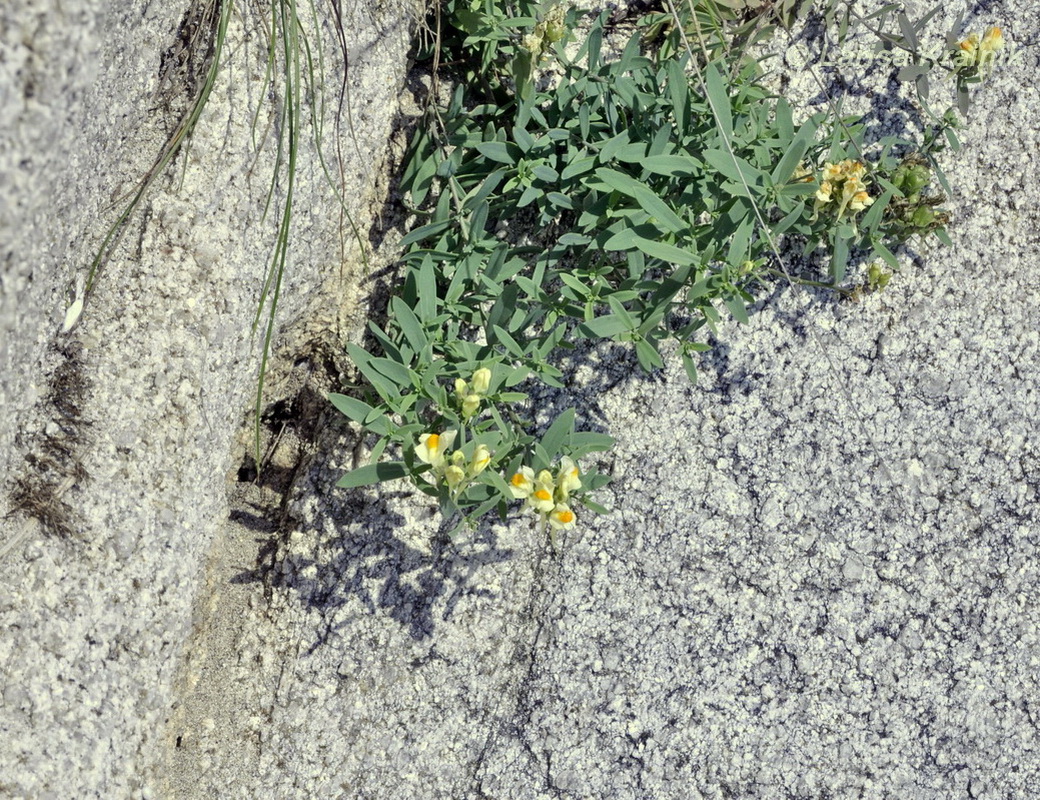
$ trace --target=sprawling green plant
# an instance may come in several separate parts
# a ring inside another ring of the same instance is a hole
[[[351,356],[372,387],[365,400],[334,394],[336,407],[378,437],[369,465],[346,474],[341,487],[407,477],[465,522],[519,499],[554,531],[575,525],[574,502],[602,511],[586,496],[608,478],[576,467],[583,455],[611,446],[607,435],[575,431],[575,410],[564,412],[539,440],[531,433],[547,421],[530,408],[524,385],[563,385],[558,355],[584,339],[628,343],[647,372],[663,366],[662,345],[674,340],[691,380],[697,379],[694,355],[708,346],[697,337],[720,321],[722,310],[745,323],[755,287],[771,276],[790,277],[778,251],[779,242],[801,242],[806,257],[826,257],[827,280],[794,279],[853,292],[843,285],[852,254],[863,264],[878,256],[896,270],[895,248],[912,235],[933,233],[945,240],[942,196],[926,191],[938,173],[935,156],[953,136],[954,115],[939,117],[920,143],[889,136],[872,145],[873,157],[865,157],[865,122],[833,110],[799,119],[789,103],[765,90],[758,65],[725,38],[728,16],[709,3],[646,17],[616,59],[603,56],[607,12],[593,19],[579,48],[570,49],[581,15],[557,3],[448,0],[438,7],[437,26],[453,88],[447,108],[430,107],[414,137],[401,182],[418,224],[403,239],[403,293],[390,301],[388,325],[371,327],[374,352],[351,346]],[[950,52],[952,71],[969,80],[989,63]],[[878,289],[891,277],[873,264],[867,282]],[[746,45],[761,28],[744,20],[737,31]]]

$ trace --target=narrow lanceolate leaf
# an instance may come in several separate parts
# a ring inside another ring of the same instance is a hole
[[[416,310],[422,320],[427,322],[436,317],[438,302],[436,272],[431,259],[425,259],[420,268],[417,281],[418,289],[418,304]]]
[[[745,160],[722,150],[708,150],[703,153],[704,159],[720,173],[738,185],[735,190],[740,196],[747,196],[745,185],[750,189],[757,184],[760,173]]]
[[[734,318],[740,323],[745,324],[749,324],[749,317],[744,303],[742,299],[735,296],[724,298],[724,303]]]
[[[422,351],[427,344],[427,336],[421,323],[413,311],[402,298],[396,296],[391,299],[391,308],[394,316],[412,349],[418,352]]]
[[[490,160],[511,165],[515,163],[515,160],[511,154],[506,143],[500,142],[485,142],[477,145],[475,149]]]
[[[399,395],[398,387],[372,366],[373,357],[368,352],[354,344],[348,344],[347,349],[352,360],[368,381],[384,400],[388,400]]]
[[[808,147],[808,141],[798,136],[791,143],[775,168],[771,176],[773,184],[778,186],[786,183],[793,175],[799,164],[802,160]]]
[[[607,168],[598,168],[595,173],[598,179],[609,187],[636,200],[640,207],[668,229],[673,232],[679,232],[685,229],[686,225],[664,201],[645,184],[621,172]]]
[[[652,173],[668,176],[692,176],[699,173],[701,166],[700,162],[690,156],[680,155],[655,155],[645,157],[638,161],[638,165]]]
[[[864,229],[869,230],[874,230],[881,221],[884,212],[896,190],[895,187],[890,185],[888,189],[874,202],[863,217],[861,223]]]
[[[686,266],[695,266],[700,262],[694,252],[665,243],[654,241],[635,235],[632,239],[632,243],[640,250],[651,257],[660,259],[669,263]]]
[[[596,318],[579,326],[577,330],[583,336],[587,338],[611,338],[625,332],[632,331],[633,325],[618,315],[608,315]]]
[[[328,398],[336,408],[353,421],[363,424],[368,415],[374,410],[371,406],[364,402],[341,394],[329,393]]]
[[[709,64],[704,71],[706,89],[718,126],[725,140],[731,142],[733,138],[732,111],[726,85],[714,64]]]
[[[543,436],[541,443],[544,448],[549,459],[554,460],[559,453],[561,448],[568,440],[573,431],[575,416],[575,408],[569,408],[560,414]]]
[[[384,462],[386,463],[370,464],[351,471],[346,474],[336,483],[339,488],[355,488],[406,477],[410,474],[407,466],[402,462]]]

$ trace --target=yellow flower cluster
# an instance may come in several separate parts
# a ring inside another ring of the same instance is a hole
[[[837,205],[836,216],[840,219],[846,211],[857,212],[869,207],[875,201],[868,193],[865,179],[866,167],[860,162],[846,159],[836,164],[828,162],[824,165],[819,188],[815,195],[815,208],[816,214],[833,203]]]
[[[474,416],[479,409],[482,401],[488,392],[492,375],[491,370],[487,368],[480,368],[475,371],[469,383],[461,378],[455,380],[455,391],[464,419],[468,419]]]
[[[995,26],[987,29],[981,39],[977,33],[973,33],[958,43],[954,53],[954,58],[958,66],[962,68],[976,67],[981,70],[991,65],[997,54],[1004,46],[1004,40],[1002,30]]]
[[[457,434],[454,429],[441,434],[433,433],[421,435],[415,448],[416,456],[424,463],[431,465],[434,483],[438,483],[442,478],[455,497],[462,492],[470,482],[484,471],[490,463],[491,454],[486,445],[479,444],[475,447],[472,456],[468,459],[460,449],[448,454]]]
[[[523,466],[509,481],[510,490],[515,498],[526,500],[527,506],[546,519],[553,530],[564,530],[572,528],[576,523],[576,516],[568,504],[570,494],[582,486],[578,468],[571,458],[563,457],[555,479],[550,470],[542,470],[536,475],[530,467]]]

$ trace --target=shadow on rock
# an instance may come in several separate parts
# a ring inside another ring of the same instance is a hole
[[[355,496],[352,502],[343,503],[335,517],[340,535],[327,538],[308,553],[282,545],[267,555],[263,569],[238,575],[235,582],[257,581],[266,575],[272,587],[288,589],[306,609],[319,611],[323,621],[316,628],[317,636],[308,649],[311,654],[347,626],[364,610],[371,615],[383,613],[407,628],[410,636],[419,641],[433,636],[436,619],[448,620],[460,599],[467,595],[490,596],[490,590],[478,588],[473,581],[483,567],[510,559],[514,551],[499,546],[494,531],[480,527],[470,539],[452,543],[447,534],[449,527],[443,524],[426,549],[410,545],[397,534],[407,522],[387,504],[394,495],[377,498]]]

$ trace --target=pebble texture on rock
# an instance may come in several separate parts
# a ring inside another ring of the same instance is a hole
[[[88,455],[93,481],[75,499],[96,538],[88,550],[38,536],[12,555],[1,597],[0,787],[16,796],[387,798],[654,798],[866,798],[1007,800],[1032,796],[1040,782],[1040,628],[1038,385],[1040,381],[1040,231],[1037,19],[1028,1],[973,5],[970,29],[998,23],[1021,52],[977,92],[960,153],[947,155],[954,247],[932,249],[859,305],[785,287],[766,298],[748,326],[724,325],[694,387],[676,363],[649,377],[619,348],[584,353],[569,391],[543,399],[548,413],[575,403],[585,424],[617,435],[605,517],[582,516],[577,534],[555,555],[522,516],[449,544],[428,499],[399,485],[346,492],[333,485],[353,460],[356,439],[345,423],[330,421],[287,497],[289,531],[275,532],[261,489],[232,489],[233,517],[219,529],[231,432],[248,400],[248,379],[220,397],[217,382],[252,362],[240,335],[251,297],[225,282],[207,291],[234,300],[227,317],[205,322],[225,336],[194,347],[171,334],[127,348],[121,326],[166,331],[163,314],[183,299],[149,304],[137,284],[158,267],[127,260],[126,289],[112,275],[88,361],[98,408],[135,408],[121,427],[107,421]],[[788,50],[789,97],[820,103],[819,90],[802,67],[820,43],[807,33]],[[193,203],[170,193],[153,212],[190,244],[200,234]],[[858,103],[887,90],[883,71],[840,65]],[[904,105],[874,101],[887,126],[913,122]],[[403,57],[403,49],[359,49],[375,61]],[[175,294],[199,280],[141,285]],[[168,375],[160,392],[141,383],[158,372]],[[958,8],[928,28],[944,34]]]
[[[34,798],[155,797],[168,747],[165,720],[176,710],[175,684],[215,531],[228,514],[227,477],[256,384],[260,341],[250,333],[274,240],[274,221],[287,190],[283,173],[268,220],[261,220],[275,152],[272,112],[261,93],[266,54],[259,7],[236,2],[220,77],[191,142],[151,191],[104,270],[77,326],[67,336],[59,333],[71,298],[66,290],[82,280],[103,235],[179,120],[192,84],[184,74],[160,84],[193,3],[143,0],[13,0],[0,6],[0,368],[0,435],[1,515],[31,500],[30,514],[12,513],[0,521],[5,577],[0,593],[0,796]],[[373,183],[390,131],[414,21],[414,5],[388,2],[345,10],[356,142],[341,128],[350,213],[369,215]],[[338,206],[302,132],[304,159],[295,188],[295,244],[280,297],[280,321],[304,341],[312,328],[335,330],[343,304],[360,291],[360,264],[347,232],[344,264]],[[324,141],[328,161],[334,165],[334,102],[329,102]],[[326,65],[333,70],[339,51],[325,41]]]

